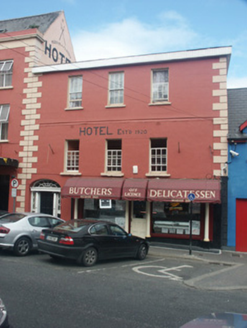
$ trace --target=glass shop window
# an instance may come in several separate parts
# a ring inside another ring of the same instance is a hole
[[[192,203],[192,213],[191,215],[190,209],[191,203],[184,203],[172,202],[168,203],[162,202],[153,202],[152,217],[152,233],[188,235],[190,235],[190,220],[192,215],[192,235],[200,235],[200,223],[201,203]]]
[[[86,219],[97,219],[112,222],[117,224],[123,228],[124,230],[125,228],[125,221],[126,205],[126,201],[120,200],[115,200],[89,199],[85,199],[84,202],[83,218]]]

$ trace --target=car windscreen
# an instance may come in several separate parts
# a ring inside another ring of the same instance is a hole
[[[72,232],[77,232],[81,230],[85,227],[88,226],[88,223],[86,222],[74,220],[70,221],[68,221],[61,224],[53,228],[55,230],[62,230]]]
[[[10,214],[6,214],[0,217],[0,221],[9,222],[16,222],[20,220],[25,217],[25,215],[20,213],[8,213]]]

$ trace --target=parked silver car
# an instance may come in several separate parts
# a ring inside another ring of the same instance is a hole
[[[0,248],[7,249],[12,249],[16,255],[21,256],[27,255],[32,250],[38,248],[37,241],[43,228],[52,228],[65,221],[61,219],[50,215],[39,213],[9,213],[0,217]]]
[[[8,321],[8,316],[6,308],[1,298],[0,299],[0,327],[3,328],[10,328]]]

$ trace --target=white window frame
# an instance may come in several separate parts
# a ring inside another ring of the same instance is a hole
[[[152,173],[166,173],[167,171],[167,139],[165,138],[161,138],[157,139],[151,139],[150,142],[150,170],[148,170]],[[156,140],[156,141],[160,140],[160,142],[164,141],[165,147],[152,147],[152,140]]]
[[[6,60],[4,61],[0,61],[0,88],[2,88],[12,86],[12,74],[13,60]],[[2,80],[2,84],[1,82]]]
[[[156,70],[152,70],[152,89],[151,102],[153,103],[157,103],[168,102],[169,98],[169,73],[168,69],[154,69]],[[159,80],[158,74],[160,74],[162,78],[162,76],[161,73],[165,74],[164,75],[163,79],[160,81]]]
[[[117,105],[123,105],[124,103],[124,72],[111,72],[109,73],[108,92],[108,104],[112,106]]]
[[[106,159],[106,172],[121,172],[122,168],[122,143],[120,139],[109,139],[111,140],[107,140]],[[109,150],[109,143],[114,141],[118,141],[121,142],[121,149],[118,148],[114,149],[110,148]],[[120,160],[120,164],[119,162]]]
[[[83,79],[82,75],[77,75],[79,76],[70,76],[69,78],[68,97],[68,108],[71,109],[78,108],[82,108],[82,93]]]
[[[74,150],[70,150],[69,143],[70,143],[77,141],[79,145],[79,140],[66,140],[65,145],[65,172],[71,172],[71,173],[75,172],[79,172],[79,146],[78,144],[78,149]]]
[[[2,104],[4,105],[0,105],[0,140],[7,140],[8,138],[8,122],[10,109],[10,105],[8,104]]]

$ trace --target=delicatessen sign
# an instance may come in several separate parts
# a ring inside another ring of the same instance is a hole
[[[176,200],[181,201],[188,201],[188,195],[192,193],[196,196],[195,197],[196,201],[204,202],[208,202],[218,200],[218,195],[216,190],[178,190],[168,189],[164,190],[160,189],[151,189],[151,187],[148,191],[148,200],[153,201],[172,201]]]

